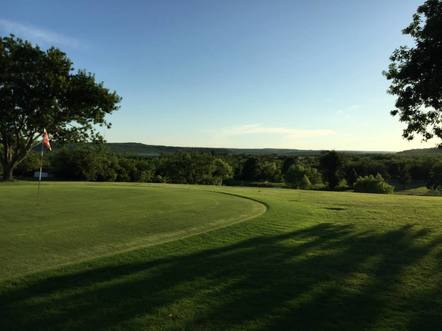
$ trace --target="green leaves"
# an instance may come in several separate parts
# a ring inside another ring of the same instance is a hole
[[[415,47],[410,48],[403,46],[394,51],[390,59],[392,61],[384,75],[391,83],[388,92],[397,96],[395,107],[397,108],[390,112],[394,116],[399,116],[399,120],[407,124],[403,132],[404,139],[412,140],[416,134],[422,136],[423,140],[428,140],[434,137],[442,138],[442,8],[442,0],[427,0],[418,10],[409,26],[403,30],[404,34],[410,35],[415,40]]]
[[[2,153],[1,160],[4,168],[11,172],[7,177],[12,177],[12,171],[26,156],[40,136],[45,127],[54,140],[64,142],[99,141],[103,139],[96,130],[97,126],[111,127],[106,120],[106,116],[116,110],[121,99],[115,92],[105,88],[103,83],[98,83],[94,75],[84,70],[74,71],[72,62],[65,53],[56,48],[51,48],[45,51],[27,41],[11,35],[0,39],[0,142],[7,153]]]

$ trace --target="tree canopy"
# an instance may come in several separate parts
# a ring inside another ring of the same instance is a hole
[[[393,116],[398,115],[400,120],[408,124],[403,132],[403,137],[409,140],[413,139],[416,134],[421,136],[426,140],[436,137],[442,138],[442,0],[428,0],[419,7],[410,25],[404,29],[403,33],[410,36],[414,41],[414,47],[402,46],[393,52],[388,70],[384,72],[387,79],[392,81],[388,92],[398,97],[396,98],[395,109],[390,112]]]
[[[106,121],[105,116],[118,109],[118,105],[121,99],[116,93],[104,87],[102,83],[96,82],[94,75],[84,70],[74,70],[73,64],[64,52],[54,47],[44,50],[28,42],[11,35],[4,37],[0,37],[0,136],[1,154],[0,158],[3,169],[3,179],[12,179],[14,170],[19,163],[25,159],[29,152],[35,146],[42,134],[45,127],[53,140],[74,142],[102,140],[102,136],[96,131],[97,126],[103,126],[110,127],[110,123]]]
[[[338,185],[341,179],[343,178],[342,173],[345,162],[344,161],[343,156],[335,151],[331,151],[322,155],[319,160],[320,166],[322,169],[326,180],[330,189],[335,189]]]

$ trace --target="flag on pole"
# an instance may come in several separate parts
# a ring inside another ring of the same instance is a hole
[[[42,177],[43,157],[44,151],[44,147],[45,147],[50,151],[52,151],[51,145],[50,144],[48,132],[44,128],[43,135],[41,145],[40,165],[39,176],[38,185],[37,200],[37,204],[39,203],[40,189],[40,185]]]
[[[51,151],[52,151],[49,139],[49,136],[46,130],[47,129],[44,129],[43,138],[42,144],[48,149]]]

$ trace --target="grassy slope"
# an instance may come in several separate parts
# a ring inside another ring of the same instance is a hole
[[[438,330],[442,324],[442,224],[442,199],[435,197],[386,196],[360,194],[247,188],[212,188],[222,191],[243,195],[265,202],[270,208],[262,216],[218,230],[155,246],[143,248],[6,281],[0,284],[0,328],[37,329],[153,329],[210,329],[240,329],[359,330],[366,329],[389,330]],[[187,187],[192,194],[208,188]]]

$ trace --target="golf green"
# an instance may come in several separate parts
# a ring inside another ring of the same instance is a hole
[[[16,185],[0,185],[0,226],[2,230],[0,234],[0,279],[48,268],[57,265],[114,253],[120,251],[181,238],[231,224],[263,213],[266,209],[263,205],[255,201],[237,196],[213,192],[209,189],[204,191],[160,186],[114,185],[78,183],[60,184],[43,183],[38,198],[36,183]]]

